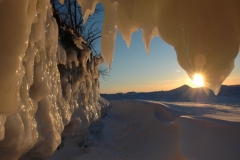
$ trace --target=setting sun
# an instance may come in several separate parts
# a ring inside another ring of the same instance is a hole
[[[198,87],[206,86],[204,84],[204,79],[202,75],[198,74],[195,73],[193,80],[193,83]]]

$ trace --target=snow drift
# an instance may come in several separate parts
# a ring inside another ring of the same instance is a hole
[[[191,110],[191,114],[189,107],[185,107],[185,110],[178,107],[178,110],[174,110],[174,108],[167,104],[153,102],[133,101],[111,101],[113,107],[109,112],[113,119],[117,119],[119,121],[125,122],[127,126],[123,127],[125,132],[129,132],[132,136],[127,143],[131,144],[126,150],[131,150],[134,152],[128,155],[128,159],[151,159],[176,160],[186,159],[207,160],[211,160],[215,159],[222,160],[228,159],[235,160],[239,159],[240,155],[238,149],[240,146],[240,127],[239,119],[235,120],[222,120],[222,117],[218,115],[219,111],[215,110],[215,113],[212,118],[206,118],[212,113],[207,113],[208,109],[215,106],[205,104],[199,105],[189,104]],[[236,112],[234,117],[238,117]],[[123,145],[125,143],[119,143]],[[138,148],[132,148],[133,146]]]
[[[93,128],[89,139],[86,143],[87,147],[79,148],[74,142],[74,138],[70,138],[66,140],[66,147],[54,153],[54,155],[47,160],[103,160],[124,160],[122,159],[131,160],[189,160],[239,160],[240,154],[238,149],[240,146],[240,108],[234,107],[230,105],[226,105],[182,102],[161,102],[151,101],[130,100],[126,101],[111,101],[112,107],[105,118],[101,121],[100,125]]]

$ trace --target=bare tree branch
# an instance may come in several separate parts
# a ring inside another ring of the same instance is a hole
[[[98,21],[87,23],[85,26],[83,23],[83,16],[81,11],[81,7],[79,5],[76,1],[77,0],[65,0],[65,2],[63,5],[57,0],[50,0],[51,3],[53,7],[53,14],[56,14],[55,18],[56,18],[58,24],[63,26],[74,31],[75,34],[80,37],[80,36],[84,38],[87,43],[88,47],[92,50],[92,54],[91,52],[92,57],[96,56],[101,57],[101,53],[96,50],[95,44],[97,43],[97,39],[101,38],[101,35],[100,22],[96,22]],[[103,79],[106,80],[109,75],[109,72],[108,67],[105,66],[105,69],[103,66],[99,68],[99,71]],[[104,10],[100,7],[96,7],[94,14],[98,14]],[[88,22],[94,20],[94,15],[92,15],[88,18]]]

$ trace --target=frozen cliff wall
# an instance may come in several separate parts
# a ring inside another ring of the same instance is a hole
[[[0,43],[0,52],[1,56],[0,63],[1,88],[0,93],[0,159],[4,160],[27,159],[37,158],[38,159],[43,159],[51,155],[56,149],[61,141],[61,136],[87,135],[89,126],[97,123],[101,116],[108,106],[108,102],[104,101],[98,102],[99,94],[99,75],[98,66],[103,62],[101,57],[91,57],[91,51],[83,39],[75,35],[73,31],[63,26],[58,26],[52,12],[52,10],[49,0],[21,0],[16,2],[15,0],[5,0],[0,2],[0,20],[2,25],[0,25],[1,34]]]
[[[97,3],[102,3],[105,11],[105,15],[102,33],[102,48],[103,57],[110,66],[111,64],[113,56],[115,36],[118,29],[128,46],[131,42],[131,34],[141,28],[142,28],[142,36],[148,53],[151,39],[155,36],[159,36],[166,42],[174,47],[177,54],[177,59],[180,65],[192,79],[195,73],[198,73],[204,75],[205,85],[213,90],[216,95],[218,93],[221,85],[231,72],[234,67],[234,60],[239,52],[240,32],[240,21],[238,17],[240,16],[240,2],[237,0],[210,0],[199,0],[195,1],[181,0],[77,0],[82,7],[85,14],[85,19],[93,12]],[[108,47],[110,43],[112,47]]]

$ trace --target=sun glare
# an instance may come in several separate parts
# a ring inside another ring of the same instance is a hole
[[[204,79],[202,75],[198,74],[195,73],[193,80],[193,82],[197,87],[201,87],[205,86],[204,83]]]

